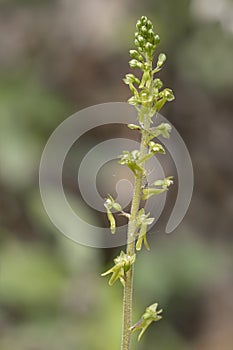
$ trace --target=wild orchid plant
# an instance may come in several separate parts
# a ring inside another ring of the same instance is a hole
[[[123,212],[120,204],[115,202],[113,198],[109,195],[105,203],[106,208],[112,234],[114,234],[116,229],[115,219],[112,211],[118,211],[127,218],[128,222],[127,242],[126,251],[121,251],[120,255],[114,259],[114,266],[101,276],[111,275],[109,282],[110,287],[119,279],[124,288],[123,305],[123,320],[121,350],[130,350],[131,333],[139,331],[138,341],[140,340],[145,331],[152,322],[160,320],[161,316],[162,310],[158,310],[158,304],[154,303],[147,307],[141,318],[136,324],[132,325],[132,304],[133,278],[134,266],[136,258],[136,251],[140,251],[144,245],[147,250],[151,250],[147,241],[148,225],[152,224],[154,218],[150,217],[150,213],[146,213],[144,208],[140,208],[141,200],[146,200],[152,196],[157,195],[167,190],[173,182],[171,177],[156,181],[149,187],[143,187],[143,180],[147,174],[145,166],[149,159],[156,154],[165,154],[165,148],[160,144],[152,140],[161,134],[164,138],[168,138],[172,127],[167,123],[163,123],[155,127],[151,126],[156,115],[161,109],[167,101],[172,101],[174,97],[172,90],[168,88],[162,89],[163,85],[162,80],[153,76],[161,70],[166,60],[166,54],[160,53],[155,67],[153,67],[153,60],[155,51],[160,39],[158,35],[154,33],[152,22],[143,16],[137,21],[134,41],[136,48],[129,51],[131,58],[128,65],[132,68],[139,68],[142,72],[140,79],[133,74],[126,74],[124,81],[129,87],[133,96],[127,101],[137,109],[138,115],[138,124],[129,124],[128,127],[141,133],[141,137],[140,150],[128,151],[124,151],[120,158],[119,164],[127,165],[133,173],[135,178],[134,189],[130,213]]]

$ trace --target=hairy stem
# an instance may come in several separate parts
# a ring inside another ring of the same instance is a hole
[[[121,350],[130,350],[131,337],[131,333],[130,328],[132,325],[132,305],[133,283],[134,265],[132,265],[130,269],[126,274],[125,286],[124,286],[123,309],[123,326],[122,333]],[[127,247],[127,254],[133,255],[135,251],[135,242],[136,220],[139,207],[141,199],[141,193],[142,187],[143,173],[138,173],[135,179],[134,191],[132,203],[131,208],[131,212],[130,219],[128,224]],[[147,135],[146,131],[143,131],[142,134],[140,150],[141,156],[142,157],[146,154],[147,150],[146,145],[146,141]]]

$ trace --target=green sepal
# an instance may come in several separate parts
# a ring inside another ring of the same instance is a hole
[[[142,209],[140,209],[138,213],[136,222],[136,226],[139,230],[139,232],[137,234],[138,236],[136,244],[136,249],[137,251],[141,250],[142,246],[142,244],[143,242],[147,250],[150,250],[149,244],[148,244],[146,235],[147,233],[147,226],[153,223],[154,219],[155,218],[149,218],[150,213],[145,214],[145,211],[143,207]]]
[[[155,186],[162,186],[162,187],[167,189],[169,186],[173,184],[173,176],[168,176],[170,177],[167,177],[162,180],[157,180],[152,184]]]
[[[147,229],[147,225],[146,223],[142,223],[141,226],[138,239],[137,238],[136,246],[136,250],[139,251],[141,250],[143,242],[144,244],[144,245],[149,252],[150,250],[150,249],[149,245],[147,241],[147,235],[146,237]]]
[[[109,285],[111,286],[115,283],[118,278],[120,278],[120,272],[121,268],[120,266],[118,267],[115,266],[115,269],[114,267],[110,269],[104,273],[101,274],[101,276],[105,276],[111,273],[112,273],[112,275],[109,281]]]
[[[149,199],[151,196],[160,194],[168,190],[168,187],[173,184],[172,176],[171,176],[162,180],[158,180],[153,183],[154,188],[147,188],[143,189],[143,192],[142,199],[145,200]]]
[[[138,91],[133,84],[129,84],[129,87],[134,96],[138,98],[139,94]]]
[[[110,223],[110,229],[112,234],[114,234],[116,230],[116,224],[115,219],[113,215],[109,209],[107,207],[107,213],[108,219]]]
[[[146,200],[150,198],[151,196],[156,195],[157,195],[166,191],[166,189],[162,189],[150,188],[145,188],[147,189],[143,189],[143,191],[142,200]]]
[[[158,100],[155,104],[153,110],[154,108],[154,112],[159,112],[165,104],[167,100],[164,98],[162,98]]]

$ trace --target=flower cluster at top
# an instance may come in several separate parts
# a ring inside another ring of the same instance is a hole
[[[160,37],[159,36],[154,34],[153,25],[151,21],[146,18],[148,17],[142,16],[140,20],[137,21],[136,26],[137,30],[135,33],[135,42],[134,40],[135,45],[138,49],[139,52],[144,54],[146,53],[151,56],[153,55],[154,49],[155,51],[157,45],[160,41]],[[138,57],[133,57],[136,58]]]
[[[133,74],[127,74],[123,80],[128,85],[133,95],[128,101],[128,102],[136,107],[140,113],[139,114],[139,121],[141,125],[144,124],[144,117],[146,113],[150,120],[157,111],[158,113],[167,101],[172,101],[174,97],[172,90],[168,88],[162,90],[163,84],[159,78],[154,79],[154,75],[161,70],[166,60],[166,56],[163,52],[159,54],[155,68],[153,68],[153,63],[154,53],[160,40],[159,35],[155,34],[151,21],[144,16],[142,16],[140,20],[137,20],[134,44],[135,44],[136,48],[129,51],[131,58],[129,64],[132,69],[139,68],[143,72],[141,80]]]

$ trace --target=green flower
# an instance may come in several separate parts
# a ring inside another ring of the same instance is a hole
[[[158,304],[156,303],[153,304],[146,308],[145,313],[143,314],[141,319],[134,325],[129,329],[133,332],[135,332],[141,330],[139,335],[138,337],[138,341],[140,341],[142,337],[142,336],[151,323],[155,321],[158,321],[163,317],[159,314],[161,314],[163,310],[161,309],[157,311]]]
[[[116,258],[114,260],[115,265],[104,273],[101,274],[101,276],[105,276],[112,273],[112,275],[109,281],[109,285],[112,286],[118,278],[123,285],[125,284],[125,274],[130,268],[135,261],[136,257],[135,253],[133,256],[127,254],[122,251],[121,251],[120,255]]]
[[[147,250],[150,250],[149,244],[148,244],[146,235],[147,233],[147,226],[153,223],[154,219],[155,218],[149,218],[150,213],[146,214],[144,208],[143,208],[139,210],[136,222],[136,226],[139,230],[137,234],[138,234],[137,242],[136,245],[136,249],[137,251],[141,250],[143,242]]]
[[[149,129],[150,137],[150,139],[152,139],[161,135],[165,138],[169,138],[170,136],[171,128],[170,124],[166,123],[162,123],[156,127],[152,128]]]
[[[135,175],[139,172],[143,172],[143,168],[138,164],[140,156],[140,152],[137,150],[135,150],[131,152],[129,151],[123,151],[123,153],[120,157],[122,158],[118,162],[122,165],[126,165],[132,170]]]
[[[116,224],[115,219],[111,211],[111,209],[113,209],[117,211],[122,211],[120,204],[115,202],[112,196],[108,195],[108,197],[105,202],[104,205],[107,211],[107,216],[110,223],[110,229],[113,235],[115,233],[116,229]]]
[[[143,192],[142,199],[145,200],[151,197],[151,196],[159,194],[164,192],[167,191],[169,186],[173,184],[172,176],[165,178],[162,180],[158,180],[153,183],[153,186],[155,186],[151,188],[147,188],[143,189]]]

